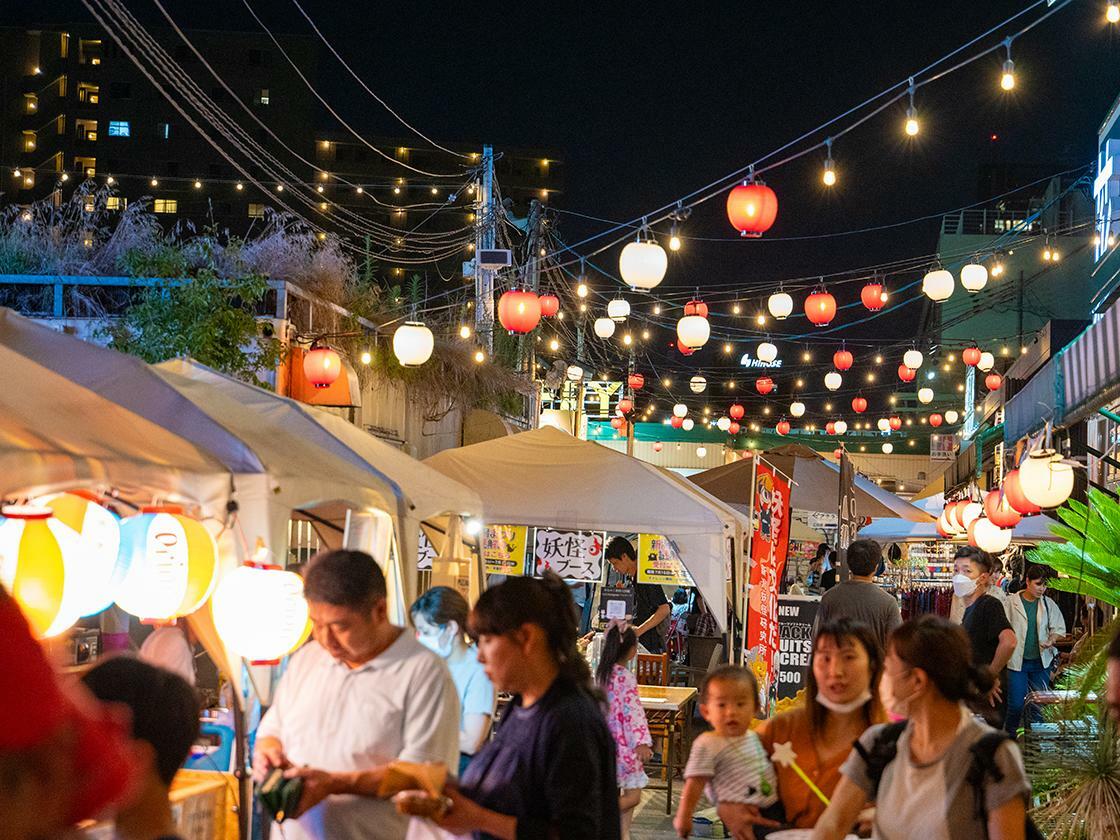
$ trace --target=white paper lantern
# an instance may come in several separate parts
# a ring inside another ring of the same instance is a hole
[[[628,301],[622,298],[615,298],[608,302],[607,309],[607,314],[610,319],[615,322],[621,322],[627,319],[630,314],[630,305]]]
[[[768,299],[767,305],[770,313],[776,320],[783,320],[791,314],[793,309],[793,300],[791,296],[784,292],[778,292],[771,295]]]
[[[101,612],[113,603],[115,591],[128,568],[120,556],[120,525],[117,517],[96,501],[96,497],[80,492],[51,495],[35,501],[36,506],[44,506],[52,510],[57,521],[68,526],[79,535],[84,546],[85,565],[79,570],[81,578],[68,577],[68,583],[80,580],[75,595],[81,616],[90,616]]]
[[[920,403],[924,404],[928,404],[932,402],[934,398],[934,391],[928,387],[923,387],[917,391],[917,397]]]
[[[582,367],[573,364],[568,366],[566,373],[567,379],[571,381],[577,382],[582,380],[584,375],[584,371]]]
[[[882,444],[882,452],[885,454],[892,454],[894,448],[892,443],[887,442],[887,443]]]
[[[688,408],[686,404],[680,403],[676,403],[673,408],[673,412],[674,416],[681,418],[685,418],[688,412]]]
[[[801,401],[796,401],[790,404],[790,414],[794,417],[802,417],[806,411],[806,406]]]
[[[952,534],[957,534],[961,533],[961,529],[957,525],[953,519],[948,516],[946,511],[943,511],[939,518],[939,523],[943,531]]]
[[[995,361],[994,355],[988,351],[983,351],[976,367],[983,372],[988,372],[994,367]]]
[[[991,553],[998,554],[1003,552],[1009,547],[1013,534],[1013,529],[1004,529],[997,526],[984,516],[976,520],[973,530],[973,537],[978,548]]]
[[[841,387],[842,381],[841,375],[835,371],[831,371],[824,376],[824,383],[827,389],[831,391],[835,391]]]
[[[915,349],[912,349],[905,352],[903,358],[903,362],[904,366],[912,370],[916,370],[920,368],[924,360],[923,354]]]
[[[696,375],[691,378],[689,385],[692,392],[698,394],[703,393],[707,385],[706,379],[700,375]]]
[[[969,293],[975,293],[981,290],[986,286],[988,279],[988,272],[984,265],[976,263],[971,263],[962,267],[961,274],[961,284]]]
[[[710,325],[707,318],[699,315],[686,315],[679,320],[677,326],[678,343],[694,350],[703,347],[707,342],[710,336]]]
[[[983,506],[976,502],[970,502],[959,509],[959,517],[965,532],[971,523],[979,518],[983,512]]]
[[[623,281],[633,289],[648,291],[656,287],[662,282],[667,270],[667,253],[656,241],[638,241],[629,243],[623,249],[619,258],[619,270]]]
[[[763,362],[768,363],[774,362],[778,354],[778,348],[772,343],[768,342],[764,342],[758,345],[756,353],[758,359]]]
[[[834,430],[837,435],[841,435],[845,434],[848,429],[846,421],[841,420],[837,420],[834,424]]]
[[[717,421],[717,427],[720,431],[727,432],[730,428],[732,422],[729,417],[725,416],[721,416]]]
[[[877,423],[877,428],[882,432],[887,432],[891,431],[889,422],[889,418],[880,418]]]
[[[686,417],[682,423],[682,429],[685,431],[689,431],[693,430],[695,424],[693,419]]]
[[[596,335],[602,339],[608,339],[612,337],[616,329],[615,322],[606,317],[601,317],[596,319],[593,326]]]
[[[944,412],[944,418],[946,422],[951,425],[956,424],[959,419],[959,413],[955,410],[951,409]]]
[[[245,565],[228,572],[214,591],[211,606],[215,626],[220,637],[227,646],[241,657],[255,664],[275,663],[298,646],[308,634],[308,606],[303,594],[303,578],[292,572]]]
[[[702,459],[705,458],[708,453],[706,447],[700,445],[696,450],[697,457]]]
[[[1022,491],[1027,500],[1044,509],[1058,507],[1068,499],[1072,492],[1074,484],[1073,466],[1062,462],[1062,456],[1053,449],[1040,449],[1032,451],[1019,467],[1019,480]]]
[[[928,272],[923,279],[922,290],[932,301],[941,302],[948,299],[954,291],[955,283],[952,273],[944,269],[939,269]]]
[[[431,330],[424,323],[414,322],[406,322],[394,332],[392,344],[394,353],[400,364],[405,367],[418,367],[429,360],[434,350],[434,337]]]

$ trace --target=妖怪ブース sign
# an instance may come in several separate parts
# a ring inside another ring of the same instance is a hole
[[[566,580],[601,581],[603,573],[605,532],[576,531],[572,532],[539,528],[535,530],[534,549],[534,572],[538,575],[549,569]]]
[[[527,545],[527,526],[508,526],[498,525],[488,527],[485,532],[482,550],[486,573],[519,576],[524,574]]]
[[[637,582],[690,587],[695,585],[692,579],[671,542],[661,535],[639,534]]]

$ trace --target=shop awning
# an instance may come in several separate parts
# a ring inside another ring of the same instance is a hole
[[[875,519],[871,524],[859,530],[858,537],[873,539],[883,544],[901,542],[931,542],[943,540],[937,532],[936,524],[916,523],[896,518]],[[1013,531],[1012,542],[1018,544],[1034,544],[1044,541],[1060,541],[1050,531],[1048,526],[1056,521],[1042,514],[1023,518]],[[963,537],[956,542],[967,542]]]

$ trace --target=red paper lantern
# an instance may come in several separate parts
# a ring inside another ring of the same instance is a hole
[[[965,349],[962,353],[962,359],[967,366],[976,366],[979,362],[983,353],[978,346],[972,346]]]
[[[930,426],[935,427],[940,427],[943,422],[943,416],[939,413],[932,413],[929,417],[929,422]]]
[[[695,351],[694,349],[683,344],[678,344],[678,349],[682,355],[686,356],[691,356]]]
[[[631,389],[638,390],[644,388],[645,380],[643,374],[633,373],[628,376],[628,384]]]
[[[834,421],[829,421],[826,425],[826,433],[829,435],[836,435],[835,425]]]
[[[995,525],[1001,528],[1012,528],[1019,524],[1022,517],[1020,513],[1012,507],[1005,494],[998,489],[989,492],[985,498],[984,509],[988,519]]]
[[[904,382],[912,382],[916,377],[916,370],[907,367],[903,364],[900,364],[898,368],[898,375],[900,380]]]
[[[1041,508],[1029,501],[1023,493],[1019,481],[1019,473],[1017,469],[1006,473],[1002,487],[1005,497],[1012,508],[1019,513],[1025,515],[1035,514],[1041,512]]]
[[[610,424],[614,430],[620,430],[624,422],[622,418],[616,416],[611,419]]]
[[[629,398],[621,398],[618,404],[618,410],[624,415],[629,414],[633,409],[633,401]]]
[[[769,394],[774,388],[774,384],[772,379],[764,376],[757,379],[755,385],[758,392],[763,395]]]
[[[790,432],[791,427],[789,422],[785,420],[780,420],[776,425],[775,429],[778,435],[785,436]]]
[[[1001,388],[1003,380],[1001,375],[997,373],[989,373],[985,379],[985,384],[989,391],[999,390]]]
[[[709,311],[707,304],[700,300],[694,298],[684,305],[684,316],[693,316],[708,317]]]
[[[836,299],[829,293],[822,289],[809,295],[805,303],[805,313],[809,321],[816,326],[826,326],[834,319],[837,309]]]
[[[525,334],[531,332],[539,323],[542,315],[540,299],[532,291],[511,290],[502,294],[498,303],[498,315],[501,325],[511,334]]]
[[[682,427],[683,423],[683,418],[674,415],[670,421],[671,426],[678,429]]]
[[[834,450],[833,455],[834,458],[839,461],[842,457],[843,453],[843,448],[838,448]]]
[[[658,441],[653,444],[653,448],[654,452],[661,452],[663,448],[662,442]]]
[[[936,529],[939,536],[945,539],[949,539],[954,535],[944,529],[942,525],[942,521],[940,517],[939,517],[936,524]]]
[[[854,360],[853,354],[845,349],[842,349],[835,352],[833,357],[834,367],[839,371],[846,371],[852,367]]]
[[[342,369],[340,355],[333,349],[327,346],[313,345],[305,354],[303,360],[303,370],[305,378],[316,388],[325,388],[337,381]]]
[[[858,396],[852,399],[851,403],[853,411],[857,413],[864,413],[869,405],[865,397]]]
[[[542,316],[547,317],[553,317],[558,313],[560,305],[559,297],[551,294],[546,294],[539,297],[540,308]]]
[[[741,420],[745,414],[745,408],[740,404],[736,403],[729,406],[728,414],[732,420]]]
[[[773,190],[761,182],[745,182],[731,189],[727,199],[727,213],[730,223],[745,237],[757,238],[770,229],[776,218],[778,207],[776,195]]]
[[[889,425],[892,430],[897,431],[901,429],[902,425],[902,420],[897,416],[892,415],[889,419]]]
[[[977,518],[970,522],[967,527],[967,540],[969,545],[973,547],[979,547],[976,542],[975,533],[976,524],[980,521],[978,516]]]
[[[873,281],[867,283],[861,291],[861,301],[867,310],[874,312],[881,310],[887,299],[887,295],[882,285]]]
[[[732,421],[729,427],[728,432],[732,435],[736,435],[740,432],[741,428],[740,424],[738,422]]]

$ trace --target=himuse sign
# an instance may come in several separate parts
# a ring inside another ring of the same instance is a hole
[[[753,356],[748,352],[743,354],[740,360],[740,365],[747,368],[780,368],[782,365],[782,359],[776,359],[771,362],[765,362]]]

